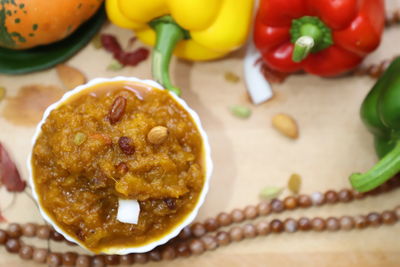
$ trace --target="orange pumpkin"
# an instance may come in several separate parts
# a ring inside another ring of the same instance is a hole
[[[4,47],[14,49],[25,49],[58,41],[66,37],[76,30],[80,25],[91,17],[99,8],[104,0],[0,0],[0,47]]]

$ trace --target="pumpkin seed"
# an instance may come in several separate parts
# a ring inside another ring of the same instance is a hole
[[[74,138],[74,143],[79,146],[79,145],[83,144],[86,140],[87,139],[87,135],[81,132],[80,132],[76,133],[76,134]]]
[[[277,197],[282,193],[283,189],[282,187],[265,187],[265,188],[261,190],[260,195],[261,198],[266,199],[272,199]]]
[[[234,83],[238,83],[240,81],[240,77],[234,73],[232,72],[225,72],[224,76],[226,81]]]
[[[300,190],[301,184],[301,176],[298,174],[292,174],[288,182],[288,189],[295,194],[298,194]]]
[[[116,60],[112,60],[110,64],[107,66],[107,70],[117,71],[123,69],[124,67],[124,65],[120,63],[120,62]]]
[[[6,94],[6,88],[5,87],[1,87],[0,85],[0,102],[5,98]]]
[[[251,115],[251,111],[248,107],[237,105],[230,107],[230,110],[234,116],[245,119],[250,117]]]

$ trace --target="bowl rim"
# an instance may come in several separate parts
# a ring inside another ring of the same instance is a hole
[[[211,157],[211,149],[208,136],[203,128],[200,118],[196,112],[188,106],[184,100],[173,93],[167,91],[171,97],[189,113],[195,123],[203,141],[204,160],[205,170],[205,175],[203,187],[195,206],[189,214],[178,224],[167,233],[161,236],[161,237],[143,245],[126,247],[110,247],[102,249],[99,253],[110,254],[116,254],[123,255],[131,253],[142,253],[150,251],[156,247],[164,244],[179,234],[182,229],[192,223],[198,213],[200,208],[204,202],[209,189],[211,176],[213,169],[213,165]],[[71,97],[76,94],[89,88],[102,83],[127,81],[128,82],[140,83],[161,90],[165,90],[160,84],[152,80],[143,80],[138,78],[132,77],[117,76],[112,78],[96,78],[65,93],[62,98],[48,107],[45,111],[41,120],[36,127],[34,134],[31,140],[31,148],[27,160],[28,175],[33,197],[38,204],[40,214],[47,222],[53,226],[55,230],[61,234],[69,241],[77,244],[87,250],[93,252],[81,242],[62,230],[44,210],[41,205],[33,178],[32,157],[34,145],[41,132],[42,126],[52,111],[60,106]]]

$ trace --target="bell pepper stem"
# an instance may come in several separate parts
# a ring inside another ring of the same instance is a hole
[[[158,22],[154,27],[156,34],[156,43],[153,51],[152,58],[152,74],[154,79],[161,84],[168,90],[180,96],[181,94],[181,90],[173,85],[170,78],[169,71],[169,66],[172,54],[176,45],[179,41],[183,40],[185,36],[182,28],[175,23],[163,22]]]
[[[308,56],[315,44],[314,39],[310,36],[302,36],[295,42],[292,59],[295,62],[300,62],[306,58]]]
[[[306,58],[310,53],[315,53],[325,49],[332,45],[333,43],[331,30],[320,18],[311,16],[304,16],[297,19],[292,20],[291,30],[290,28],[291,41],[294,45],[294,48],[292,56],[292,60],[295,62],[300,62]]]
[[[400,141],[398,141],[393,149],[385,156],[372,168],[367,172],[362,174],[358,173],[352,174],[349,179],[354,189],[360,192],[366,192],[371,190],[379,186],[400,172]]]

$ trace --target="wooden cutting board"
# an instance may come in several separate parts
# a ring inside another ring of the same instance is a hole
[[[291,76],[283,84],[274,85],[275,97],[265,104],[254,106],[247,100],[242,71],[243,49],[222,60],[212,62],[196,63],[174,60],[171,69],[173,79],[183,90],[183,97],[199,114],[210,139],[215,168],[208,197],[197,218],[201,220],[235,208],[257,203],[260,190],[266,186],[285,186],[291,173],[299,173],[303,178],[302,193],[348,188],[348,177],[351,172],[366,170],[377,161],[373,148],[372,137],[363,126],[358,116],[359,105],[375,81],[367,77],[346,77],[326,79],[304,75]],[[159,263],[149,263],[147,266],[250,266],[347,266],[400,266],[400,223],[396,225],[358,231],[327,233],[303,233],[272,235],[243,241],[199,256]],[[81,70],[90,79],[97,77],[130,76],[141,78],[150,78],[150,62],[146,61],[135,67],[128,67],[118,71],[105,70],[113,58],[110,54],[89,45],[67,63]],[[382,211],[400,204],[400,190],[347,204],[340,204],[284,213],[276,217],[329,216],[364,214],[373,211]],[[15,159],[22,174],[26,178],[27,172],[25,164],[35,126],[16,125],[0,116],[0,139]],[[19,76],[0,75],[0,85],[7,88],[8,98],[15,96],[23,85],[42,84],[61,86],[55,70]],[[24,194],[18,194],[14,205],[3,212],[8,221],[24,222],[43,222],[33,202]],[[271,116],[280,112],[291,114],[296,120],[300,129],[300,138],[294,141],[283,137],[271,127]],[[385,31],[383,43],[379,50],[368,58],[366,62],[376,62],[399,53],[400,27],[394,27]],[[248,120],[242,120],[232,116],[227,107],[237,104],[246,105],[254,112]],[[0,266],[27,266],[18,256],[6,253],[3,246],[0,250]],[[107,24],[102,31],[116,34],[123,44],[127,44],[132,33]],[[3,187],[0,191],[0,206],[4,209],[12,200],[12,196]],[[50,248],[60,251],[74,250],[84,252],[80,249],[52,242]],[[233,72],[242,78],[238,84],[225,81],[225,72]],[[34,239],[26,240],[37,246],[47,247],[46,243]],[[0,102],[0,113],[2,115],[8,100]],[[400,1],[390,1],[390,7],[400,7]],[[28,266],[36,266],[31,261]]]

